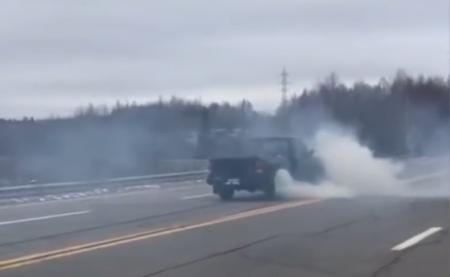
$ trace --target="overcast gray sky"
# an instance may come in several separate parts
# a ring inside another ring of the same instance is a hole
[[[160,94],[167,98],[172,95],[201,98],[205,101],[237,101],[245,97],[252,101],[257,109],[273,109],[279,101],[279,73],[285,65],[291,76],[292,90],[299,91],[334,71],[344,80],[365,79],[372,80],[384,76],[392,76],[399,67],[413,74],[421,73],[447,75],[449,58],[449,15],[448,0],[147,0],[0,0],[0,117],[40,116],[71,113],[76,106],[89,103],[113,103],[116,99],[144,101],[155,99]]]

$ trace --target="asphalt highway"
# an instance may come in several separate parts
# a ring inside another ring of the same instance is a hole
[[[174,187],[163,190],[136,191],[132,193],[66,201],[35,203],[0,208],[0,276],[12,277],[85,276],[105,277],[184,276],[278,276],[341,277],[378,276],[401,277],[407,276],[450,277],[449,210],[448,197],[434,198],[374,197],[361,197],[349,199],[298,199],[267,201],[259,195],[240,194],[233,202],[223,203],[213,196],[206,185],[198,184]]]

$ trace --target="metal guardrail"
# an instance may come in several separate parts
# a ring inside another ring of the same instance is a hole
[[[207,171],[203,170],[204,171],[195,171],[175,173],[132,177],[119,178],[104,180],[100,180],[81,182],[74,182],[54,183],[44,184],[28,185],[5,187],[0,187],[0,199],[39,196],[51,194],[78,192],[87,189],[96,189],[101,188],[116,189],[125,187],[159,183],[164,183],[180,181],[199,180],[206,177]]]
[[[0,199],[4,199],[26,197],[39,196],[63,193],[78,192],[88,189],[97,189],[101,188],[116,189],[133,186],[160,183],[158,184],[164,183],[180,181],[198,180],[206,178],[207,170],[202,170],[200,171],[194,171],[175,173],[131,177],[119,178],[81,182],[71,182],[57,183],[39,184],[4,187],[0,187]],[[409,158],[410,161],[428,160],[426,161],[437,161],[435,157],[424,158],[424,157]]]

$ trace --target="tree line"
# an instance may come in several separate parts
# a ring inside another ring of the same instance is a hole
[[[382,79],[376,84],[357,82],[351,85],[343,85],[334,73],[315,86],[291,97],[286,103],[281,103],[275,113],[257,113],[249,101],[243,100],[239,103],[220,103],[204,104],[199,101],[174,98],[167,101],[159,100],[148,104],[118,103],[112,107],[90,105],[79,109],[70,117],[41,119],[25,118],[21,120],[0,120],[0,178],[20,182],[26,179],[37,179],[43,182],[90,179],[155,173],[162,170],[160,161],[170,159],[191,159],[198,156],[198,150],[205,137],[221,140],[236,131],[265,134],[279,132],[309,136],[326,123],[331,123],[349,127],[354,131],[360,142],[371,148],[374,153],[381,156],[424,155],[442,151],[439,146],[448,138],[449,110],[449,80],[442,77],[411,77],[400,70],[392,80]]]

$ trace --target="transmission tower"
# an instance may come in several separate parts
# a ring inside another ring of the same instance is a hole
[[[281,82],[282,88],[281,86],[282,98],[282,103],[284,106],[287,102],[288,83],[288,76],[289,76],[285,68],[283,68],[283,70],[281,74]]]

